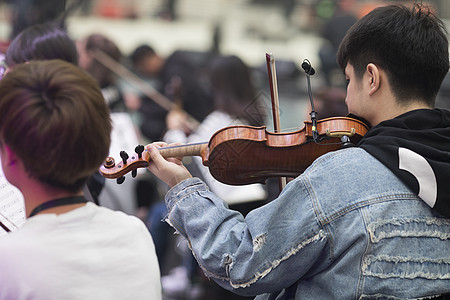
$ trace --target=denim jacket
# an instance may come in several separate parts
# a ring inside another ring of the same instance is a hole
[[[228,209],[226,203],[210,192],[205,184],[196,178],[183,181],[171,189],[166,196],[168,211],[167,221],[181,234],[187,238],[197,260],[207,276],[212,278],[223,287],[245,296],[260,295],[255,299],[421,299],[450,292],[450,220],[438,215],[402,183],[383,165],[361,148],[349,148],[325,154],[318,159],[301,175],[287,185],[277,199],[252,211],[245,218],[237,212]]]

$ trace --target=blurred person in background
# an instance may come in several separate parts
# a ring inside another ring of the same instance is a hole
[[[229,126],[240,125],[263,126],[267,113],[262,109],[261,100],[255,88],[250,68],[236,55],[229,56],[219,56],[211,60],[207,68],[207,73],[214,102],[214,110],[191,132],[185,113],[175,110],[170,112],[167,116],[167,131],[162,139],[168,143],[195,143],[208,141],[216,131]],[[194,174],[207,182],[212,191],[219,195],[226,201],[230,208],[237,210],[246,215],[249,211],[266,203],[267,193],[264,186],[256,184],[241,186],[232,186],[224,184],[218,181],[210,174],[209,169],[202,164],[202,157],[192,157],[192,161],[186,167]],[[183,265],[173,270],[171,275],[162,277],[163,291],[169,295],[182,292],[192,287],[193,283],[198,282],[199,268],[191,253],[187,252],[183,257]],[[158,202],[151,208],[148,221],[150,231],[154,237],[159,260],[164,261],[167,253],[168,237],[172,234],[169,226],[161,221],[167,213],[165,202]],[[238,296],[210,284],[204,286],[204,292],[209,294],[213,299],[243,299]]]
[[[321,63],[321,69],[325,78],[326,84],[329,86],[334,86],[343,87],[345,83],[345,79],[342,74],[336,61],[336,56],[340,43],[348,30],[357,20],[356,14],[355,12],[356,0],[335,0],[334,3],[335,8],[332,16],[326,20],[321,31],[321,35],[324,39],[324,43],[319,50],[319,56]]]
[[[95,58],[95,50],[101,51],[114,61],[120,64],[123,56],[117,44],[103,34],[95,33],[77,41],[77,48],[79,55],[79,66],[85,70],[96,79],[108,104],[112,112],[125,111],[126,107],[124,101],[125,94],[115,73],[110,69],[114,66],[106,66]]]
[[[96,80],[111,111],[111,117],[113,121],[112,141],[110,152],[111,156],[118,156],[121,150],[132,151],[137,145],[142,143],[142,136],[140,131],[127,106],[127,102],[134,101],[126,99],[134,99],[138,95],[133,91],[125,86],[125,79],[116,74],[117,68],[121,67],[124,58],[121,51],[115,42],[103,34],[98,33],[94,33],[77,41],[77,46],[79,57],[79,66],[92,76]],[[139,195],[139,189],[140,179],[146,175],[139,171],[139,178],[136,180],[127,180],[119,185],[110,180],[105,181],[105,186],[99,198],[102,205],[110,208],[123,211],[129,214],[136,215],[144,220],[147,213],[148,203],[141,203]],[[155,189],[154,184],[146,185],[148,190]],[[108,58],[102,60],[99,56]]]
[[[148,45],[139,45],[130,56],[133,67],[141,77],[149,81],[158,92],[166,97],[178,106],[182,110],[188,113],[196,122],[201,122],[213,108],[213,101],[209,90],[205,83],[203,66],[194,62],[194,60],[187,51],[175,51],[166,58],[157,53],[154,48]],[[163,108],[145,94],[138,102],[129,105],[141,113],[141,120],[140,129],[143,135],[151,141],[160,140],[167,128],[165,120],[168,112],[165,108]]]

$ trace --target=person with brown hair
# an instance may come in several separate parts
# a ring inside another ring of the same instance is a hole
[[[60,59],[78,66],[78,55],[75,43],[64,29],[54,24],[47,23],[43,24],[36,24],[25,29],[16,36],[11,42],[6,52],[5,62],[8,68],[13,68],[15,65],[33,60],[37,60]]]
[[[108,108],[94,79],[78,67],[61,60],[47,60],[18,65],[0,81],[0,154],[2,166],[6,179],[20,190],[24,197],[27,219],[22,227],[0,239],[0,299],[123,299],[161,299],[161,292],[159,268],[152,239],[144,224],[138,218],[95,205],[84,198],[82,188],[90,174],[96,171],[108,154],[111,140],[110,135],[112,127]]]
[[[116,75],[110,68],[110,67],[103,64],[95,58],[95,51],[101,51],[114,61],[119,63],[123,57],[122,52],[113,40],[102,34],[94,33],[76,42],[79,58],[78,65],[96,79],[102,91],[102,93],[112,112],[113,111],[125,111],[126,109],[124,99],[127,96],[120,85]]]
[[[64,29],[53,23],[45,23],[31,26],[25,29],[14,38],[8,48],[5,55],[5,64],[6,72],[14,68],[16,65],[36,60],[41,60],[60,59],[78,66],[79,58],[76,45],[74,41]],[[96,171],[88,180],[86,184],[85,191],[86,196],[90,197],[94,202],[98,203],[98,199],[100,194],[103,189],[106,180]]]

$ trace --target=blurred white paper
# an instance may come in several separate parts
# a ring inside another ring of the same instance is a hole
[[[5,226],[11,231],[13,231],[21,227],[24,222],[26,218],[25,213],[24,201],[23,196],[19,190],[8,182],[5,177],[2,168],[0,168],[0,222]],[[0,226],[0,236],[5,234],[8,232]]]

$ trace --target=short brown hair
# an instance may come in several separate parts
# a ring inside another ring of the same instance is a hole
[[[46,61],[37,61],[19,65],[0,81],[0,142],[8,145],[23,162],[30,175],[51,186],[75,192],[81,189],[87,177],[96,171],[108,154],[110,145],[111,121],[108,108],[100,90],[95,80],[80,68],[61,60],[48,60]]]

